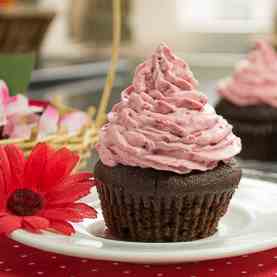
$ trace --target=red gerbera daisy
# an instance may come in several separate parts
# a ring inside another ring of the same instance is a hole
[[[85,218],[96,218],[96,210],[83,203],[76,203],[74,202],[89,194],[91,188],[95,183],[91,173],[85,173],[71,174],[79,160],[79,156],[64,148],[56,151],[46,144],[38,144],[33,150],[28,160],[25,160],[23,152],[16,145],[8,145],[4,147],[0,147],[0,234],[9,234],[15,230],[21,228],[33,232],[38,233],[43,229],[51,229],[69,236],[75,232],[73,226],[68,222],[80,222]]]

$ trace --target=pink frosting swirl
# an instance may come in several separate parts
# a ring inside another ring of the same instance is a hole
[[[196,90],[197,82],[186,63],[174,55],[168,47],[162,44],[147,61],[137,67],[132,85],[122,92],[121,102],[115,105],[108,117],[109,121],[102,129],[100,133],[100,142],[97,146],[97,150],[103,163],[108,166],[115,166],[119,164],[170,171],[183,174],[196,170],[204,171],[215,168],[219,161],[227,161],[241,151],[241,141],[232,132],[232,127],[222,117],[217,115],[212,107],[207,104],[207,97]]]
[[[250,52],[247,58],[239,63],[232,77],[224,80],[219,83],[217,90],[219,94],[230,102],[238,106],[248,106],[262,104],[266,104],[273,107],[277,107],[277,56],[270,44],[265,41],[258,41],[254,50]]]

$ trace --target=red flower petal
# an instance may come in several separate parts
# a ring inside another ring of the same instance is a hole
[[[69,236],[75,233],[75,231],[72,225],[69,223],[65,221],[53,220],[54,221],[50,221],[50,227],[58,232]]]
[[[23,220],[22,225],[22,229],[23,229],[29,232],[37,234],[41,234],[42,233],[40,229],[36,229],[31,226],[28,222],[24,222]]]
[[[91,187],[93,186],[93,182],[91,181],[86,181],[88,182],[78,183],[73,185],[65,190],[59,191],[54,191],[50,193],[48,193],[45,197],[47,201],[47,205],[53,206],[52,205],[71,203],[76,201],[89,194],[90,192]]]
[[[36,146],[33,150],[31,154],[26,163],[24,174],[24,179],[25,185],[29,188],[34,190],[38,189],[42,179],[47,161],[52,154],[53,152],[52,148],[46,144],[45,143],[41,143]]]
[[[12,177],[11,181],[15,186],[19,188],[22,187],[23,183],[23,177],[25,161],[24,154],[23,152],[18,146],[14,145],[8,145],[4,147],[10,164],[11,166],[11,177]]]
[[[1,212],[5,210],[6,206],[6,188],[4,174],[3,170],[0,169],[0,210]]]
[[[55,208],[51,209],[48,209],[42,212],[41,215],[46,218],[48,219],[57,220],[62,220],[74,222],[80,222],[83,220],[83,216],[79,213],[78,212],[71,209],[61,208]]]
[[[80,214],[83,218],[96,218],[97,216],[97,211],[92,207],[84,203],[73,203],[66,206],[67,209],[71,209],[75,211]]]
[[[0,218],[8,215],[8,213],[4,211],[0,212]]]
[[[9,160],[7,156],[7,154],[3,147],[0,147],[0,169],[2,173],[1,180],[1,186],[5,187],[4,188],[5,193],[9,193],[15,189],[17,184],[15,184],[11,183],[11,170]]]
[[[28,231],[35,233],[41,233],[41,230],[44,230],[48,228],[50,224],[49,220],[45,218],[37,216],[27,216],[29,217],[24,217],[22,224],[22,227]]]
[[[0,220],[0,234],[3,234],[8,235],[12,233],[14,231],[21,228],[22,224],[22,218],[16,216],[10,215],[6,215],[8,216],[1,217]]]
[[[42,191],[46,192],[51,190],[52,189],[63,179],[70,174],[77,164],[79,160],[79,156],[75,154],[69,150],[65,148],[62,148],[54,153],[50,158],[47,163],[45,169],[44,175],[42,180],[43,182]]]
[[[69,176],[68,176],[56,186],[53,190],[64,190],[71,186],[76,184],[79,183],[83,182],[88,181],[93,177],[93,173],[83,172],[81,173],[76,174]]]

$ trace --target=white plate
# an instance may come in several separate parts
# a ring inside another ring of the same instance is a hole
[[[204,260],[234,256],[256,252],[272,248],[277,246],[277,184],[269,182],[253,179],[243,178],[241,182],[240,187],[233,198],[228,212],[221,221],[219,227],[219,231],[214,235],[208,238],[191,242],[165,243],[145,243],[127,242],[114,240],[106,238],[104,232],[105,226],[102,217],[96,220],[88,220],[81,224],[76,225],[77,232],[74,236],[70,237],[54,234],[46,231],[42,235],[32,234],[22,230],[15,231],[11,236],[14,240],[36,248],[61,254],[86,258],[129,262],[136,263],[172,263]],[[99,209],[99,202],[94,196],[86,199],[94,206]]]

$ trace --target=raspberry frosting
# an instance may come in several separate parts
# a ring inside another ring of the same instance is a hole
[[[137,67],[132,84],[122,92],[121,101],[114,106],[108,117],[109,122],[100,130],[100,142],[96,147],[103,164],[112,167],[118,164],[163,170],[184,174],[196,170],[204,171],[215,168],[219,161],[228,161],[241,151],[241,140],[232,133],[232,126],[223,118],[215,113],[214,109],[207,103],[207,97],[197,90],[198,83],[186,63],[175,56],[166,45],[161,44],[151,57]]]
[[[273,107],[277,107],[277,56],[273,48],[265,41],[262,40],[257,42],[254,50],[250,52],[247,58],[239,63],[232,77],[223,80],[219,83],[217,91],[221,96],[237,106],[250,106],[254,105],[265,104]]]

